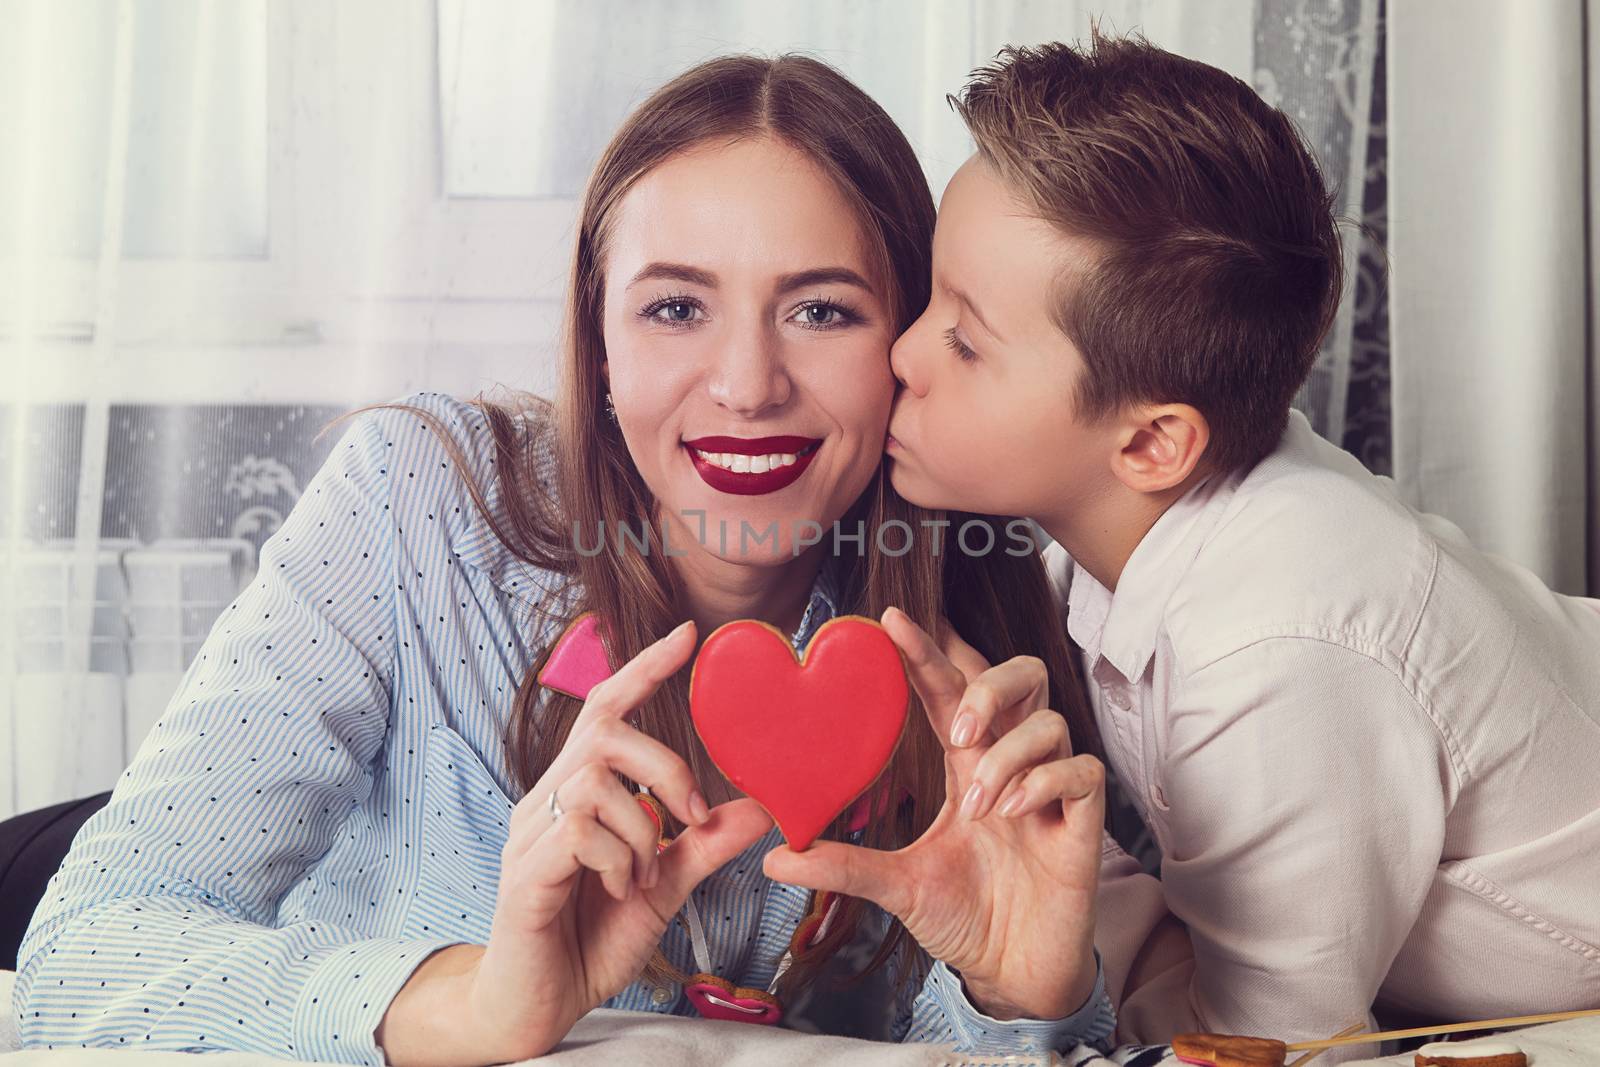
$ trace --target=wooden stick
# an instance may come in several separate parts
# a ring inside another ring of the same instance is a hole
[[[1321,1055],[1327,1049],[1310,1050],[1288,1065],[1288,1067],[1301,1067],[1314,1058]],[[1345,1028],[1332,1037],[1336,1038],[1347,1037],[1363,1029],[1366,1021],[1362,1021]]]
[[[1600,1009],[1582,1010],[1461,1023],[1435,1027],[1423,1027],[1356,1035],[1287,1045],[1286,1051],[1299,1051],[1380,1042],[1385,1040],[1419,1036],[1428,1036],[1483,1029],[1496,1029],[1558,1021],[1588,1016],[1600,1015]]]

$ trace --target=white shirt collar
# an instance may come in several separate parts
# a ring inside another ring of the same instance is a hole
[[[1196,484],[1163,512],[1135,548],[1122,571],[1114,594],[1079,564],[1074,563],[1068,597],[1068,631],[1071,639],[1084,650],[1091,665],[1102,656],[1130,682],[1138,682],[1151,661],[1167,604],[1204,545],[1246,471],[1219,478],[1209,477]]]

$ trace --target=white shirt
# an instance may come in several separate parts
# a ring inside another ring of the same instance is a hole
[[[1373,476],[1294,413],[1277,450],[1253,469],[1197,485],[1160,517],[1130,558],[1113,595],[1054,544],[1045,552],[1111,765],[1159,842],[1164,903],[1189,928],[1193,958],[1170,958],[1156,981],[1125,989],[1131,959],[1162,912],[1155,882],[1110,844],[1102,877],[1099,944],[1122,1021],[1119,1038],[1149,1040],[1192,1028],[1299,1040],[1326,1037],[1369,1016],[1370,1004],[1389,1020],[1464,1020],[1600,1006],[1600,601],[1554,594],[1526,569],[1473,548],[1455,525],[1405,506],[1390,479]]]

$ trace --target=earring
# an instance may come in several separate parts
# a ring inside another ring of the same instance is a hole
[[[611,395],[608,391],[604,397],[604,406],[607,413],[614,425],[619,423]]]

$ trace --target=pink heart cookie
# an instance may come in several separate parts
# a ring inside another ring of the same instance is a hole
[[[599,615],[594,612],[586,612],[572,621],[558,639],[537,678],[539,685],[585,700],[594,686],[614,674],[599,629]]]

